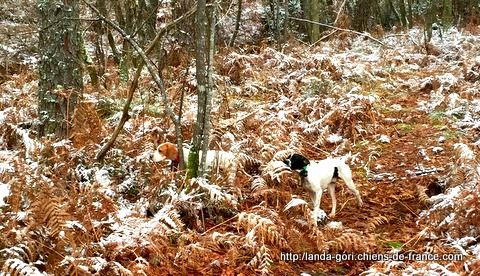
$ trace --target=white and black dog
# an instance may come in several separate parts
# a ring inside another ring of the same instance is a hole
[[[345,164],[345,160],[342,158],[329,158],[318,161],[310,161],[305,157],[299,154],[292,154],[283,162],[291,169],[297,171],[303,179],[306,179],[307,184],[307,188],[311,191],[314,209],[313,212],[313,216],[315,220],[320,218],[320,205],[322,194],[324,189],[328,189],[330,195],[332,199],[332,210],[328,217],[334,217],[336,213],[336,208],[335,185],[338,178],[342,179],[355,196],[359,207],[363,206],[363,202],[360,195],[353,182],[351,169]]]

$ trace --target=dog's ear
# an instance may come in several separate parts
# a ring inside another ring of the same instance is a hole
[[[168,142],[161,144],[158,148],[159,153],[163,155],[166,159],[171,160],[175,160],[177,156],[178,152],[178,151],[175,144]]]
[[[303,161],[305,165],[309,165],[310,163],[309,159],[305,158],[307,157],[302,156],[303,160],[301,161]]]
[[[283,160],[283,164],[284,163],[289,167],[291,167],[292,161],[291,162],[292,155],[289,155],[287,159]]]
[[[298,170],[302,169],[305,165],[303,156],[299,154],[293,154],[288,160],[290,161],[289,166],[292,170]]]

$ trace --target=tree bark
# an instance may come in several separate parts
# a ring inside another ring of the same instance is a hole
[[[188,158],[187,173],[187,178],[197,177],[199,168],[199,151],[202,147],[203,135],[203,131],[205,123],[206,105],[207,96],[206,95],[207,91],[206,86],[206,60],[205,56],[206,44],[206,24],[207,20],[206,11],[206,0],[198,0],[197,4],[196,19],[196,47],[195,51],[196,55],[196,70],[197,92],[198,97],[197,104],[197,117],[192,139],[192,147]]]
[[[38,131],[39,137],[52,134],[60,138],[68,137],[73,114],[78,98],[82,95],[83,85],[83,76],[82,67],[84,56],[83,40],[82,40],[79,20],[71,20],[79,17],[80,12],[79,5],[79,0],[63,1],[43,0],[36,3],[40,15],[39,26],[39,50],[40,54],[39,69],[38,111],[40,123]]]
[[[321,5],[320,0],[302,0],[303,7],[302,8],[304,14],[303,17],[308,21],[318,22],[319,24],[320,19],[321,9]],[[307,23],[305,26],[306,31],[310,43],[315,43],[320,37],[320,26],[316,24],[311,24]]]
[[[408,0],[408,20],[409,24],[408,27],[411,28],[413,27],[413,9],[412,4],[413,6],[413,0]]]
[[[238,0],[238,4],[236,17],[235,28],[231,38],[229,42],[229,46],[232,47],[233,47],[236,37],[237,37],[240,26],[242,9],[242,0]]]
[[[206,153],[208,151],[209,141],[209,135],[211,126],[210,123],[210,114],[212,107],[213,85],[213,63],[215,47],[215,27],[216,23],[215,12],[215,5],[213,0],[212,3],[208,8],[208,19],[209,25],[208,34],[209,38],[208,43],[207,70],[207,81],[205,99],[205,114],[203,120],[203,133],[202,148],[202,152]],[[199,175],[204,176],[206,167],[206,158],[207,154],[203,154],[201,160],[200,159]]]
[[[410,25],[408,20],[406,8],[404,0],[400,0],[399,6],[400,12],[401,20],[403,27],[408,28],[409,28],[409,24]]]

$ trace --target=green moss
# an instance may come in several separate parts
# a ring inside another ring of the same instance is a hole
[[[411,132],[414,128],[415,127],[410,124],[404,123],[399,123],[394,126],[399,130],[406,132]]]
[[[199,157],[199,153],[197,149],[194,147],[192,147],[189,154],[188,158],[187,167],[187,179],[190,179],[198,176]]]
[[[447,129],[443,131],[442,134],[447,140],[456,139],[458,139],[464,136],[464,133],[462,131],[456,130]]]
[[[403,243],[399,241],[386,241],[385,244],[385,246],[397,249],[400,249],[403,245]]]
[[[437,124],[442,123],[445,119],[447,117],[444,110],[438,110],[440,111],[435,111],[429,114],[429,118],[431,119],[432,123]]]

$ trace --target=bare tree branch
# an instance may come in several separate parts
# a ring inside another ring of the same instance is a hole
[[[305,22],[321,26],[329,28],[340,31],[348,32],[363,36],[368,38],[381,45],[382,46],[390,48],[392,48],[379,40],[377,39],[376,39],[369,34],[368,33],[364,33],[348,29],[341,28],[322,23],[317,22],[305,19],[293,17],[287,17],[290,19],[302,22]]]
[[[175,131],[177,139],[177,144],[182,144],[180,123],[178,118],[173,111],[169,104],[163,81],[156,71],[156,68],[152,61],[148,59],[147,54],[151,52],[155,47],[156,44],[166,31],[182,20],[194,13],[196,9],[193,9],[181,17],[172,22],[161,30],[150,44],[147,50],[143,51],[136,41],[115,23],[101,14],[93,5],[84,0],[82,0],[86,5],[96,13],[99,18],[108,24],[126,39],[140,56],[143,62],[137,69],[135,76],[135,78],[130,87],[127,102],[123,109],[122,117],[114,132],[109,140],[96,155],[96,160],[102,160],[109,149],[113,144],[116,138],[122,129],[124,124],[129,118],[128,112],[129,106],[132,100],[134,92],[138,83],[138,79],[143,66],[145,65],[155,82],[161,93],[165,110],[173,122],[175,127]]]
[[[346,2],[346,0],[344,0],[339,9],[335,20],[334,23],[334,25],[336,25],[339,19],[341,14],[342,14],[343,9]]]

